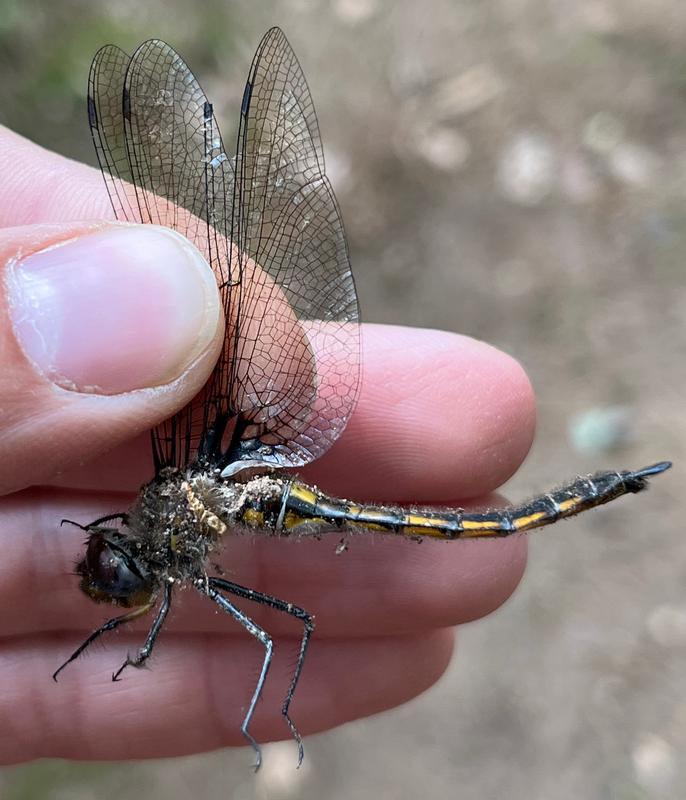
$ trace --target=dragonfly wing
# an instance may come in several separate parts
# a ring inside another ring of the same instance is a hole
[[[212,265],[220,288],[227,326],[223,352],[201,396],[152,432],[156,467],[182,466],[197,457],[231,473],[255,463],[285,466],[301,465],[321,455],[340,434],[355,404],[359,381],[359,312],[339,208],[325,173],[322,146],[311,97],[301,69],[282,31],[273,28],[265,35],[253,62],[243,98],[235,160],[227,157],[212,107],[189,68],[172,48],[157,39],[143,43],[130,58],[116,47],[102,48],[94,58],[89,83],[89,118],[98,156],[118,220],[166,225],[189,237]]]

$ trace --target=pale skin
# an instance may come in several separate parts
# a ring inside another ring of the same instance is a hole
[[[220,331],[191,367],[171,383],[108,398],[56,390],[25,357],[15,342],[3,295],[0,299],[0,624],[0,763],[10,764],[41,757],[116,759],[174,756],[245,743],[239,727],[261,660],[261,648],[229,619],[191,592],[180,595],[148,670],[126,670],[115,684],[110,675],[144,640],[149,618],[126,627],[65,670],[56,685],[50,676],[90,631],[117,611],[94,603],[79,591],[73,568],[82,551],[83,531],[59,524],[62,517],[83,522],[127,508],[138,487],[152,476],[148,429],[183,406],[203,385],[216,358]],[[336,534],[317,543],[229,538],[219,560],[227,578],[296,603],[315,615],[316,631],[291,712],[307,744],[307,735],[401,704],[429,687],[445,670],[454,648],[454,626],[488,615],[509,597],[523,574],[527,542],[520,535],[490,542],[408,542],[379,537],[355,537],[346,553],[336,556]],[[361,399],[346,431],[331,451],[300,474],[333,494],[362,500],[458,505],[485,498],[517,469],[531,445],[536,415],[530,382],[516,361],[482,342],[443,332],[370,325],[364,329],[364,368]],[[18,254],[66,236],[80,236],[113,218],[100,173],[41,149],[5,129],[0,130],[0,266]],[[299,627],[289,618],[243,602],[240,606],[273,635],[275,660],[251,729],[260,743],[289,736],[279,711],[297,651]]]

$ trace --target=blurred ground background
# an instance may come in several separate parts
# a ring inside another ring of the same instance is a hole
[[[539,398],[539,433],[526,467],[504,490],[514,499],[575,473],[673,458],[678,466],[638,500],[625,501],[531,540],[530,572],[512,600],[498,613],[461,631],[460,656],[437,687],[405,707],[308,740],[305,767],[294,771],[292,744],[268,746],[263,771],[255,779],[245,750],[164,762],[102,766],[45,762],[0,772],[2,800],[34,798],[210,797],[251,798],[506,798],[525,800],[684,798],[686,794],[686,554],[683,539],[684,396],[686,369],[686,16],[682,0],[431,0],[296,0],[254,3],[110,0],[106,3],[0,0],[0,121],[56,151],[94,164],[86,121],[84,91],[90,58],[101,44],[112,41],[127,49],[151,35],[167,39],[187,58],[224,121],[225,142],[230,140],[249,60],[263,31],[274,23],[284,27],[305,69],[317,104],[333,183],[341,201],[366,320],[446,328],[485,339],[519,358],[531,377]]]

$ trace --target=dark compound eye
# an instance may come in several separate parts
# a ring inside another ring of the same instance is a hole
[[[81,587],[83,591],[96,601],[108,601],[128,606],[141,604],[150,597],[150,588],[148,579],[133,557],[115,542],[110,540],[103,533],[91,533],[85,558],[77,565],[77,572],[82,576]]]

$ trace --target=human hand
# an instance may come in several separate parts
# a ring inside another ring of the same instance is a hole
[[[134,624],[73,664],[54,683],[49,677],[76,646],[112,612],[80,594],[72,566],[82,553],[83,532],[59,523],[63,517],[83,522],[127,508],[139,486],[153,476],[147,429],[171,415],[202,388],[221,345],[221,324],[212,282],[176,238],[148,227],[115,225],[100,173],[47,152],[5,130],[0,130],[0,258],[4,275],[0,302],[0,503],[0,675],[2,682],[0,762],[11,763],[44,756],[97,759],[172,756],[244,743],[239,729],[262,656],[260,645],[193,593],[181,596],[156,648],[151,671],[126,673],[114,684],[110,675],[145,639],[145,621]],[[233,580],[299,604],[316,616],[316,630],[291,712],[303,735],[398,705],[429,687],[446,668],[453,646],[452,626],[486,615],[507,599],[520,578],[526,558],[522,536],[492,541],[414,543],[376,536],[355,538],[348,553],[335,557],[337,537],[317,542],[231,537],[222,552],[221,566]],[[533,394],[521,368],[505,355],[480,342],[448,333],[365,325],[362,395],[347,430],[331,451],[302,473],[332,494],[367,500],[453,505],[489,493],[516,469],[530,445],[534,425]],[[290,735],[280,714],[301,634],[294,620],[245,603],[243,609],[275,637],[275,659],[251,731],[260,743]],[[61,317],[60,297],[70,313]]]

